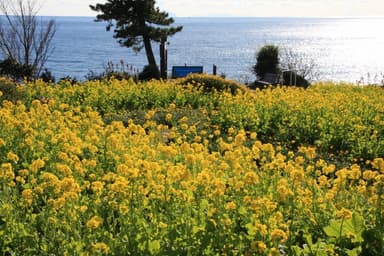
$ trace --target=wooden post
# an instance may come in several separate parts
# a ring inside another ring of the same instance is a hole
[[[214,63],[213,68],[213,75],[216,75],[217,73],[217,67]]]
[[[161,40],[160,45],[160,75],[162,79],[167,79],[167,37],[163,37]]]

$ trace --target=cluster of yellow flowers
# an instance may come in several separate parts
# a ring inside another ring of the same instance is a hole
[[[335,219],[351,219],[353,212],[364,214],[366,225],[375,225],[377,213],[384,197],[384,158],[372,159],[365,167],[355,164],[339,167],[320,158],[316,146],[302,146],[295,152],[259,140],[256,132],[232,127],[227,128],[227,136],[222,136],[223,129],[214,129],[212,136],[197,130],[195,126],[188,123],[188,117],[182,116],[177,121],[181,129],[154,123],[155,109],[144,112],[145,124],[136,124],[132,120],[118,121],[105,124],[100,115],[87,105],[73,106],[51,98],[47,103],[35,100],[28,104],[4,101],[0,111],[0,203],[0,235],[5,237],[0,244],[0,253],[37,254],[48,252],[52,254],[113,254],[125,252],[137,255],[162,254],[179,254],[278,255],[295,246],[302,246],[300,233],[317,234],[312,239],[325,239],[322,229]],[[73,88],[60,93],[66,98],[80,92]],[[209,139],[215,138],[218,148],[211,150]],[[164,119],[169,122],[177,118],[167,112]],[[236,95],[231,104],[237,103],[242,96]],[[247,95],[252,99],[261,100],[259,95]],[[265,106],[271,100],[266,91]],[[280,98],[296,96],[281,93]],[[173,102],[167,109],[178,109]],[[53,95],[54,87],[44,91]],[[195,135],[191,142],[186,134]],[[318,99],[315,92],[312,100]]]

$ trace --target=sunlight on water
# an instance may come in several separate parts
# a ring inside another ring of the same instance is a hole
[[[355,82],[364,77],[365,81],[382,78],[384,70],[384,34],[380,31],[384,24],[384,19],[364,18],[333,19],[309,18],[177,18],[177,23],[184,26],[184,30],[169,39],[168,54],[168,69],[175,65],[202,65],[206,73],[211,73],[213,64],[217,65],[219,74],[224,74],[230,78],[241,80],[251,80],[256,79],[250,70],[255,63],[256,50],[265,44],[274,44],[303,54],[306,59],[314,61],[320,74],[319,78],[323,80],[330,80]],[[47,66],[57,78],[69,75],[82,79],[90,70],[100,72],[109,60],[117,63],[122,59],[140,69],[146,64],[145,52],[136,54],[130,49],[120,47],[110,32],[105,32],[105,24],[92,22],[92,18],[61,18],[57,18],[59,26],[55,40],[55,50]],[[158,57],[158,45],[154,45],[154,52]]]
[[[359,79],[363,76],[365,80],[370,76],[380,75],[384,70],[384,37],[380,30],[384,24],[383,20],[370,20],[357,19],[353,20],[344,20],[330,24],[317,30],[310,31],[310,34],[314,36],[319,35],[319,42],[313,52],[317,52],[317,57],[319,65],[321,65],[325,79],[342,80],[354,81]],[[312,49],[305,49],[310,53]]]

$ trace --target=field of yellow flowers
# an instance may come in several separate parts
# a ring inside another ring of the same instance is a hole
[[[63,82],[53,85],[39,81],[22,85],[14,85],[4,79],[0,81],[0,215],[0,255],[384,255],[384,95],[384,89],[377,87],[326,83],[314,85],[305,90],[296,88],[270,88],[260,91],[251,91],[239,85],[237,90],[225,90],[228,81],[210,77],[202,77],[207,83],[185,83],[181,81],[136,83],[132,81],[90,81],[74,84]],[[220,89],[207,88],[213,84],[220,84]]]

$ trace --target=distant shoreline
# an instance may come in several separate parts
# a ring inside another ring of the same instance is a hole
[[[171,16],[175,19],[384,19],[384,16]],[[40,15],[37,17],[56,18],[95,18],[96,16],[97,15],[90,16],[84,15],[86,16],[66,15]],[[2,16],[4,15],[0,15],[0,17]]]

